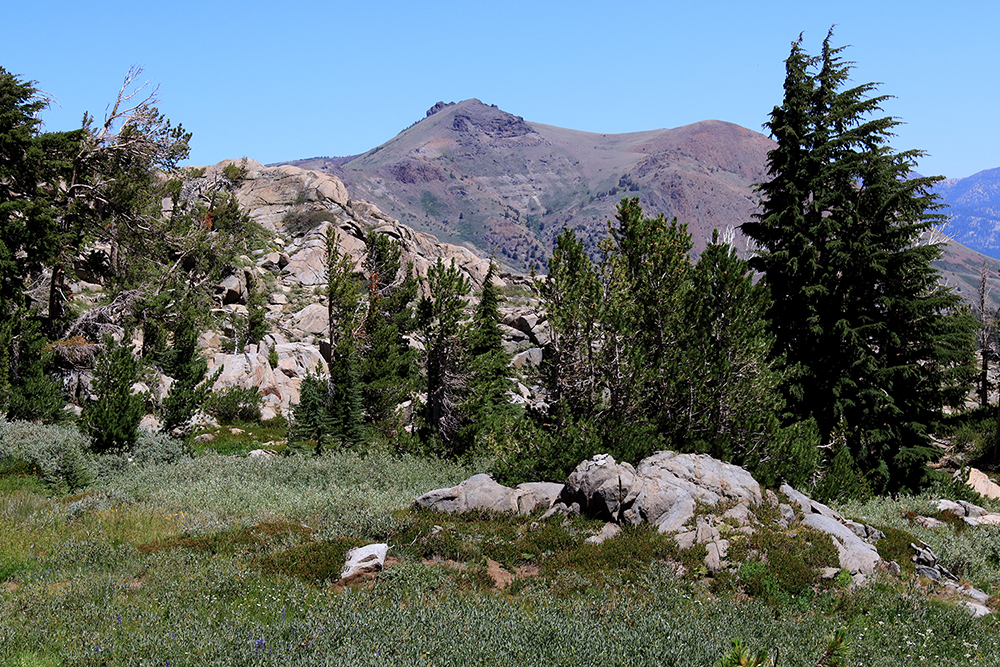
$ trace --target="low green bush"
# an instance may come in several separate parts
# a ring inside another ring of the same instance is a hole
[[[38,476],[49,490],[54,492],[78,489],[86,486],[94,479],[95,467],[89,452],[91,441],[74,426],[47,425],[30,422],[8,421],[0,415],[0,460],[7,459],[23,462]]]
[[[211,394],[206,400],[204,406],[205,411],[212,415],[222,424],[230,424],[238,421],[245,422],[259,422],[261,417],[261,409],[263,405],[263,399],[255,387],[245,387],[232,386],[219,393]]]
[[[134,462],[140,465],[153,465],[174,463],[189,455],[189,451],[183,441],[163,433],[152,433],[148,431],[142,430],[132,452],[131,457]]]
[[[364,546],[362,539],[340,538],[330,541],[312,542],[281,551],[258,559],[253,564],[268,574],[280,574],[296,577],[310,583],[317,584],[336,580],[340,578],[341,567],[345,561],[347,552],[352,548]]]
[[[735,541],[730,550],[730,561],[742,562],[739,571],[739,578],[747,594],[770,605],[790,604],[795,598],[810,597],[814,586],[820,583],[818,572],[823,567],[839,567],[839,558],[835,546],[829,536],[806,526],[797,526],[794,532],[759,530],[745,540]]]

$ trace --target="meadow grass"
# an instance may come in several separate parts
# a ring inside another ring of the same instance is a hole
[[[640,526],[598,546],[585,542],[602,524],[581,518],[504,517],[483,513],[448,515],[410,509],[413,498],[430,489],[452,485],[474,472],[470,467],[420,458],[341,452],[319,457],[282,457],[267,461],[212,455],[170,463],[109,467],[83,494],[59,495],[23,480],[0,489],[0,665],[581,665],[712,665],[737,637],[753,649],[778,650],[780,665],[814,665],[826,636],[846,626],[852,639],[854,665],[991,665],[1000,662],[999,626],[992,618],[976,619],[952,603],[929,597],[915,580],[884,578],[851,593],[839,586],[809,586],[798,598],[752,596],[753,586],[733,576],[725,586],[708,586],[697,571],[679,579],[676,568],[690,554],[680,553],[672,539]],[[955,564],[960,543],[972,549],[965,571],[986,586],[997,579],[989,551],[968,532],[925,532],[907,522],[906,511],[927,508],[927,499],[906,499],[840,507],[841,511],[919,534]],[[340,592],[332,586],[350,546],[385,540],[396,562],[370,586]],[[485,565],[494,560],[519,576],[503,590],[495,588]],[[758,540],[746,548],[777,552],[788,546],[777,537],[772,543]],[[820,562],[829,554],[802,554]]]

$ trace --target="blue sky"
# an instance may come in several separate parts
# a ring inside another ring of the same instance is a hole
[[[354,155],[381,144],[418,119],[436,102],[477,98],[532,121],[592,132],[612,133],[674,127],[706,119],[720,119],[758,130],[782,95],[783,63],[792,41],[803,31],[807,52],[817,53],[829,27],[836,23],[834,43],[849,46],[845,58],[856,62],[853,82],[881,81],[880,92],[895,96],[884,110],[904,121],[895,144],[897,149],[919,148],[931,154],[918,166],[921,173],[961,177],[1000,165],[1000,132],[995,128],[1000,95],[1000,53],[995,34],[1000,21],[1000,3],[989,1],[924,2],[773,0],[740,1],[579,2],[424,2],[305,0],[224,2],[179,0],[171,3],[94,1],[9,2],[0,19],[0,66],[35,82],[59,102],[43,115],[48,130],[76,128],[85,110],[101,119],[130,65],[139,65],[160,91],[162,112],[194,133],[190,164],[207,164],[244,155],[266,163],[315,156]]]

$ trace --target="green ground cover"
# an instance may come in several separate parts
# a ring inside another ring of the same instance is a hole
[[[497,665],[713,665],[738,637],[751,650],[777,651],[779,665],[814,665],[828,636],[843,626],[849,631],[852,665],[942,665],[999,664],[1000,636],[993,618],[974,619],[951,601],[937,598],[911,577],[880,579],[855,592],[837,581],[818,583],[778,555],[795,552],[800,560],[823,561],[830,554],[803,547],[798,553],[781,536],[748,543],[744,551],[760,556],[727,577],[707,581],[697,567],[697,549],[679,553],[672,540],[646,528],[626,529],[621,536],[597,546],[584,543],[602,524],[581,518],[569,521],[476,514],[453,516],[409,509],[414,496],[467,478],[475,470],[447,462],[382,454],[333,453],[319,458],[293,456],[264,461],[215,454],[98,470],[96,481],[79,494],[48,489],[20,463],[0,471],[0,665]],[[934,513],[926,497],[842,506],[841,511],[928,541],[949,567],[985,590],[1000,591],[1000,533],[995,529],[929,531],[911,523],[914,513]],[[333,586],[348,548],[374,541],[388,541],[393,563],[373,584],[343,591]],[[497,588],[487,569],[493,561],[515,575],[509,586]]]

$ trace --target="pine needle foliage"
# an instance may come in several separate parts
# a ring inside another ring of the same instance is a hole
[[[460,394],[465,384],[465,370],[460,368],[462,339],[460,325],[470,287],[469,281],[456,266],[454,260],[447,264],[440,258],[427,271],[427,295],[419,301],[417,314],[426,350],[426,384],[427,398],[424,413],[423,439],[427,442],[435,438],[439,440],[444,453],[452,456],[462,454],[459,433],[461,427]]]
[[[498,269],[497,263],[491,261],[483,285],[479,300],[466,331],[464,349],[467,378],[461,403],[462,424],[459,435],[463,450],[480,453],[489,448],[483,440],[512,430],[513,422],[521,414],[521,409],[511,402],[515,370],[511,365],[511,356],[503,346],[503,333],[500,327],[501,319],[500,309],[501,297],[493,280]]]
[[[173,334],[173,344],[164,364],[164,372],[174,379],[169,393],[163,402],[163,428],[168,432],[176,429],[185,430],[197,412],[201,409],[208,397],[215,380],[222,369],[220,368],[213,377],[208,378],[208,366],[198,347],[197,341],[199,333],[198,319],[192,309],[185,309]]]
[[[637,461],[659,449],[701,452],[755,468],[768,466],[776,474],[775,460],[792,451],[807,456],[809,450],[793,440],[797,432],[780,435],[777,417],[782,404],[775,390],[782,376],[772,354],[774,340],[763,318],[768,302],[766,289],[752,282],[747,263],[716,235],[697,263],[691,262],[691,237],[684,225],[663,216],[646,217],[637,199],[622,199],[614,225],[609,223],[610,236],[601,245],[602,261],[593,263],[571,229],[559,234],[542,295],[553,333],[543,368],[552,404],[543,422],[552,433],[545,457],[560,458],[563,451],[586,457],[606,450],[620,460]]]
[[[768,312],[779,355],[785,356],[790,372],[784,386],[788,422],[814,418],[826,446],[839,434],[844,438],[850,458],[875,493],[913,490],[928,481],[925,463],[938,454],[930,444],[926,428],[946,405],[959,405],[971,375],[973,320],[960,306],[959,296],[942,286],[931,261],[941,256],[941,245],[924,242],[924,234],[944,218],[931,187],[941,177],[910,177],[922,151],[895,151],[889,144],[899,119],[878,115],[887,96],[875,94],[875,83],[846,87],[851,67],[831,43],[832,30],[817,57],[804,53],[801,38],[794,42],[787,62],[783,102],[774,108],[767,126],[778,145],[768,155],[769,182],[757,185],[762,198],[761,212],[741,228],[760,248],[750,264],[764,275],[772,296]]]
[[[104,339],[104,352],[98,357],[94,373],[93,388],[98,400],[89,403],[84,409],[82,420],[84,430],[90,437],[92,450],[97,453],[130,451],[139,436],[139,424],[145,412],[145,397],[133,392],[133,385],[139,381],[141,363],[133,353],[130,337],[127,333],[119,343],[109,336]]]

